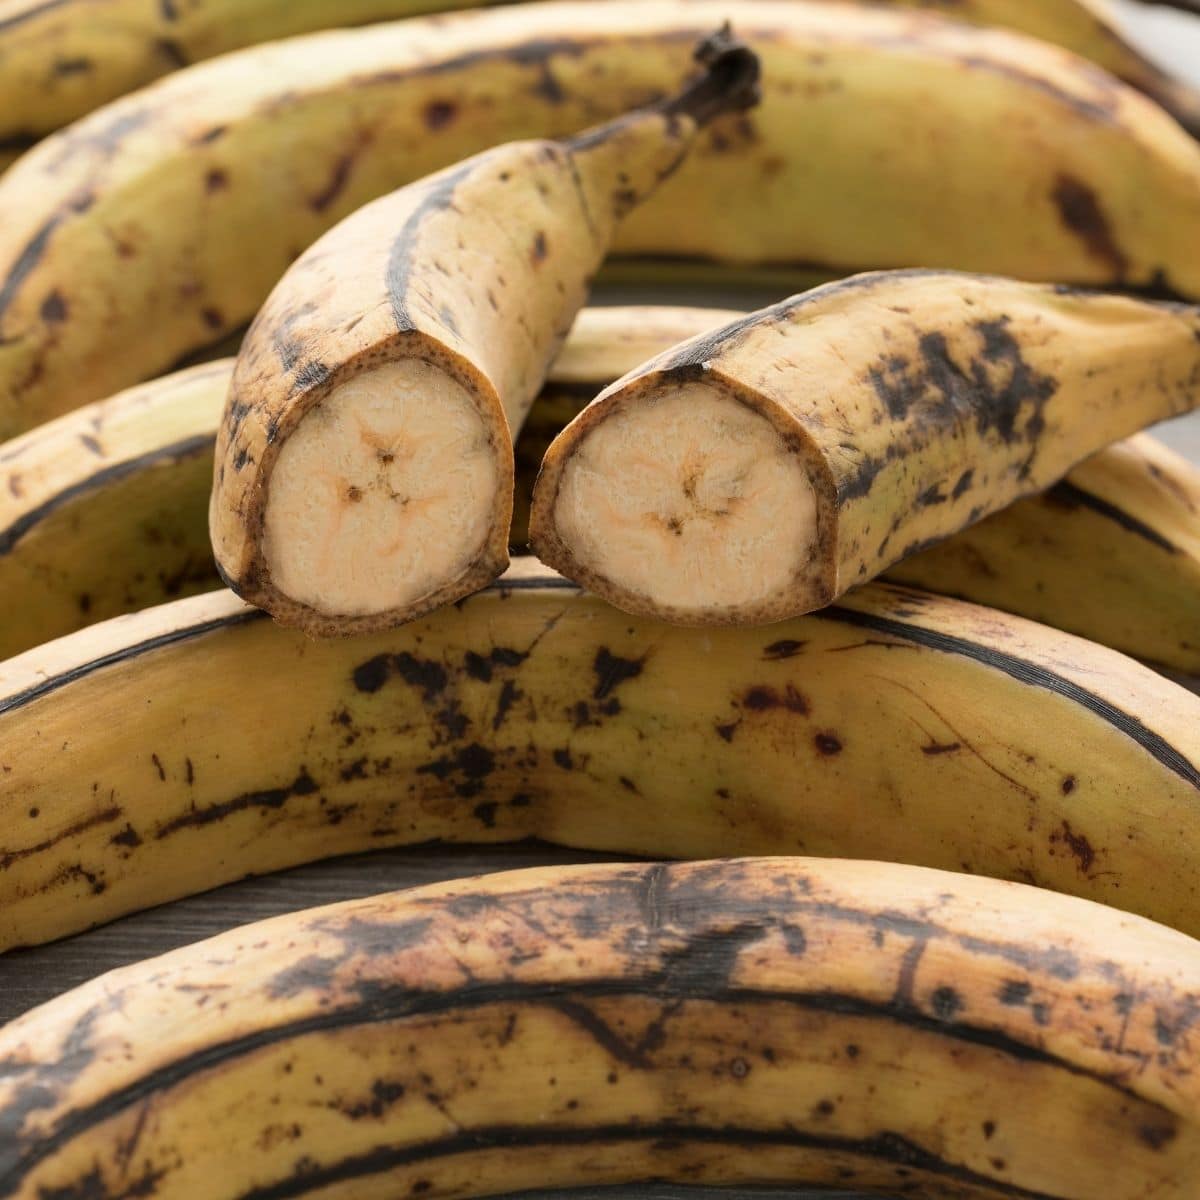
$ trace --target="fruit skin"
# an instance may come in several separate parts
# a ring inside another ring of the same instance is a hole
[[[1017,503],[941,543],[893,565],[884,575],[890,580],[991,605],[1082,635],[1182,673],[1200,676],[1200,470],[1149,435],[1138,435],[1095,455],[1046,492]]]
[[[700,335],[652,359],[603,391],[549,446],[533,493],[529,544],[543,561],[623,609],[684,624],[765,623],[813,610],[918,551],[1057,481],[1082,459],[1142,427],[1191,410],[1200,402],[1200,309],[952,272],[914,270],[865,274],[815,289]],[[723,434],[725,413],[756,423],[772,443],[757,453],[755,474],[745,473],[746,450]],[[776,494],[758,463],[771,453],[792,472]],[[661,416],[673,401],[683,414],[665,428]]]
[[[0,1196],[286,1197],[313,1194],[479,1196],[526,1188],[661,1179],[691,1182],[825,1184],[883,1193],[983,1200],[1185,1200],[1200,1181],[1195,1011],[1200,987],[1200,949],[1192,938],[1106,908],[1012,884],[886,863],[784,857],[716,862],[548,868],[511,872],[339,904],[264,921],[109,974],[27,1014],[0,1031],[0,1121],[9,1134],[0,1150]]]
[[[351,26],[447,10],[482,7],[482,0],[347,0],[333,9],[321,0],[191,0],[186,4],[149,4],[142,0],[75,0],[49,5],[33,0],[8,0],[0,16],[0,59],[6,67],[0,81],[0,169],[38,139],[100,106],[183,66],[246,46],[337,26]],[[1057,44],[1091,60],[1154,98],[1189,128],[1196,129],[1198,110],[1194,92],[1153,64],[1125,39],[1111,13],[1097,0],[975,0],[958,0],[953,7],[954,19],[1015,29]],[[945,0],[894,0],[903,6],[946,12]]]
[[[213,442],[232,367],[231,359],[165,377],[77,411],[0,448],[0,659],[117,614],[219,586],[206,534]],[[1200,592],[1200,471],[1149,436],[1140,435],[1099,453],[1042,496],[1029,498],[890,568],[885,577],[1026,616],[1185,673],[1200,675],[1200,647],[1196,599]],[[525,552],[531,489],[546,450],[560,430],[606,385],[653,354],[740,314],[712,309],[611,306],[582,310],[518,439],[511,550]]]
[[[218,569],[230,588],[280,621],[315,636],[338,636],[391,627],[475,591],[506,567],[513,489],[512,442],[579,310],[620,222],[680,167],[701,129],[716,117],[752,107],[758,101],[758,59],[724,29],[699,42],[694,55],[704,69],[675,95],[562,141],[542,140],[503,144],[380,199],[352,214],[308,249],[285,274],[260,310],[239,351],[218,434],[209,528]],[[436,415],[462,404],[473,410],[439,443],[436,430],[408,433],[409,422],[389,415],[407,402],[377,372],[422,363],[422,392],[413,405]],[[433,538],[447,547],[446,560],[427,567],[424,543]],[[361,580],[363,562],[380,565],[381,579]],[[476,461],[468,437],[486,444]]]
[[[771,627],[692,632],[625,615],[524,558],[497,585],[394,631],[316,643],[278,626],[222,591],[109,621],[16,657],[0,667],[1,824],[0,949],[44,941],[244,876],[365,848],[435,841],[502,842],[532,837],[583,848],[685,858],[764,853],[809,853],[892,859],[1023,880],[1138,912],[1193,934],[1200,932],[1200,898],[1191,865],[1200,851],[1200,698],[1118,654],[1014,617],[907,589],[872,585],[819,614]]]
[[[309,36],[239,52],[195,66],[107,106],[40,144],[0,180],[0,436],[6,437],[163,370],[251,317],[290,263],[326,229],[371,199],[501,141],[563,135],[663,94],[684,75],[690,46],[729,15],[727,4],[614,3],[532,5]],[[764,102],[755,113],[716,124],[681,171],[622,227],[617,252],[715,260],[731,269],[822,265],[831,272],[919,263],[1094,285],[1155,286],[1200,298],[1200,250],[1189,232],[1200,224],[1200,147],[1148,100],[1081,61],[1026,38],[901,11],[745,0],[738,21],[764,63]]]

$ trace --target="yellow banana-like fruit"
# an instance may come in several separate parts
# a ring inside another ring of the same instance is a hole
[[[907,271],[866,274],[815,289],[700,335],[650,360],[601,393],[550,445],[535,487],[530,516],[530,545],[542,560],[623,609],[686,624],[767,623],[820,607],[896,562],[1063,478],[1070,468],[1112,441],[1200,405],[1200,309],[959,273]]]
[[[1185,674],[1200,676],[1200,470],[1150,436],[1139,435],[1095,455],[1046,492],[1018,503],[940,543],[891,566],[884,578],[998,607],[1085,636]]]
[[[691,45],[730,14],[718,0],[590,3],[567,0],[313,35],[239,52],[188,69],[104,108],[46,140],[0,178],[0,438],[151,376],[251,317],[291,262],[325,230],[371,199],[502,141],[566,135],[661,95],[683,78]],[[742,0],[736,16],[764,65],[764,99],[756,112],[716,122],[678,173],[623,223],[617,252],[706,259],[734,268],[825,266],[833,273],[884,266],[943,266],[1086,284],[1164,288],[1200,299],[1200,147],[1153,103],[1088,64],[1029,38],[895,10],[812,3]]]
[[[873,585],[821,613],[771,627],[692,631],[625,615],[524,558],[497,585],[393,631],[313,643],[221,591],[115,619],[28,652],[0,666],[0,949],[43,941],[244,876],[369,847],[439,841],[499,842],[533,837],[584,848],[693,859],[743,853],[809,853],[892,859],[1023,880],[1141,913],[1194,934],[1200,932],[1200,900],[1194,868],[1200,847],[1200,698],[1117,653],[1011,616],[908,589]]]
[[[393,626],[477,590],[507,567],[514,470],[512,442],[579,310],[619,222],[680,166],[700,130],[718,116],[752,107],[758,100],[758,59],[725,28],[702,40],[695,53],[704,70],[675,96],[564,140],[507,143],[375,201],[352,215],[315,243],[287,272],[259,312],[239,351],[217,438],[209,527],[217,566],[229,587],[282,622],[322,637],[351,634]]]
[[[335,7],[322,0],[168,0],[165,4],[142,0],[0,0],[0,169],[47,134],[113,100],[183,66],[242,47],[330,27],[356,25],[440,11],[480,7],[485,0],[341,0]],[[1091,60],[1153,97],[1193,132],[1200,128],[1200,110],[1194,90],[1168,75],[1128,41],[1105,0],[957,0],[951,8],[944,0],[893,0],[900,5],[942,12],[976,24],[1011,28],[1057,44]]]
[[[0,660],[108,617],[219,586],[206,532],[215,435],[232,369],[232,359],[169,375],[63,417],[0,448]],[[884,577],[1017,613],[1186,673],[1200,675],[1200,471],[1149,436],[1140,435],[1095,455],[1048,492],[1022,501],[889,569]],[[516,442],[516,481],[511,547],[520,553],[527,542],[529,499],[546,450],[563,427],[605,386],[652,355],[740,314],[712,309],[617,306],[582,310]]]
[[[783,857],[683,864],[604,865],[506,872],[285,915],[108,974],[26,1014],[0,1031],[0,1196],[17,1200],[154,1195],[162,1200],[262,1200],[313,1195],[473,1197],[533,1188],[670,1179],[695,1183],[816,1185],[957,1200],[1192,1200],[1200,1187],[1199,946],[1192,938],[1101,906],[1019,885],[889,863]]]

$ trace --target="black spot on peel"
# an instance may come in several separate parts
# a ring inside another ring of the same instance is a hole
[[[68,316],[68,306],[61,293],[54,289],[44,298],[39,311],[43,320],[52,324],[60,323],[66,320]]]
[[[63,78],[91,72],[94,67],[93,61],[85,56],[76,58],[60,59],[55,61],[51,69],[53,75],[57,78]]]
[[[181,46],[175,39],[163,37],[154,40],[153,44],[158,53],[170,63],[175,69],[182,69],[192,64]]]
[[[203,307],[200,312],[201,318],[205,325],[212,331],[217,331],[224,328],[225,323],[223,315],[218,309],[211,307]]]
[[[1060,831],[1051,835],[1050,841],[1052,845],[1061,842],[1066,846],[1077,862],[1080,872],[1086,875],[1091,869],[1094,863],[1096,854],[1087,837],[1074,831],[1069,821],[1063,819]]]
[[[1117,281],[1122,280],[1127,272],[1128,260],[1116,243],[1111,226],[1101,207],[1097,194],[1090,186],[1073,176],[1063,173],[1056,178],[1052,196],[1064,226],[1083,241],[1089,255],[1108,266]]]
[[[442,664],[432,660],[419,659],[407,651],[392,657],[392,668],[407,685],[421,689],[423,699],[428,702],[433,700],[445,690],[449,681],[448,672]]]
[[[523,694],[513,680],[506,680],[501,688],[492,722],[492,731],[499,731],[513,705]]]
[[[836,735],[829,733],[817,733],[814,738],[814,742],[819,753],[823,756],[830,757],[839,754],[843,748],[842,742]]]
[[[359,691],[370,694],[378,691],[385,685],[390,673],[390,656],[386,654],[381,654],[361,664],[353,670],[352,677],[355,688]]]
[[[760,685],[749,688],[740,697],[740,706],[747,711],[760,712],[781,709],[805,716],[811,711],[807,699],[790,684],[786,684],[782,691],[770,686]]]
[[[228,173],[222,168],[210,168],[205,175],[205,192],[211,194],[226,189],[229,184]]]
[[[1072,775],[1067,775],[1062,781],[1061,786],[1061,790],[1064,795],[1069,795],[1075,790],[1076,784],[1076,778]]]
[[[952,753],[960,750],[962,746],[960,742],[944,743],[930,742],[921,746],[922,753],[928,756],[938,756],[944,754]]]
[[[444,128],[454,121],[458,113],[458,104],[452,100],[440,99],[429,102],[422,111],[422,115],[425,126],[430,132],[435,132]]]
[[[1175,1118],[1169,1114],[1164,1113],[1161,1120],[1155,1123],[1144,1123],[1138,1126],[1137,1134],[1140,1140],[1151,1149],[1155,1151],[1161,1151],[1176,1138],[1178,1131]]]
[[[530,260],[534,265],[538,265],[546,259],[548,252],[548,247],[546,235],[543,230],[538,230],[535,235],[530,254]]]
[[[1023,1006],[1028,1003],[1032,990],[1031,984],[1023,980],[1006,980],[998,993],[998,998],[1001,1004],[1011,1007]]]
[[[110,843],[129,848],[136,848],[142,844],[142,839],[138,833],[133,829],[132,825],[127,823],[124,829],[110,838]]]
[[[565,748],[556,748],[552,753],[552,758],[556,765],[565,770],[570,770],[574,769],[574,762],[569,749]]]
[[[736,730],[740,722],[735,721],[726,723],[717,723],[714,727],[716,732],[722,739],[728,743],[732,742]]]
[[[468,798],[477,795],[482,791],[485,779],[495,770],[495,758],[492,751],[478,743],[472,743],[451,754],[446,754],[435,760],[417,767],[416,774],[431,775],[441,781],[450,781],[457,796]]]
[[[943,1021],[952,1021],[965,1006],[961,996],[954,988],[947,986],[941,986],[935,990],[931,997],[930,1006],[936,1018]]]
[[[974,468],[965,470],[953,488],[951,498],[956,500],[962,497],[972,486],[974,474]]]
[[[473,815],[488,829],[494,828],[496,824],[496,814],[499,806],[497,802],[490,801],[477,804],[473,810]]]
[[[623,683],[640,675],[644,666],[645,659],[626,659],[613,654],[605,647],[600,647],[593,661],[593,669],[595,680],[592,695],[594,700],[602,700],[606,698]]]
[[[763,658],[769,661],[778,661],[794,657],[800,653],[808,642],[799,640],[784,639],[771,643],[764,649]]]

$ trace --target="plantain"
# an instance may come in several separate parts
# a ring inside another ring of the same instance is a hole
[[[388,628],[476,590],[506,568],[513,488],[513,440],[581,306],[620,220],[681,165],[700,129],[720,115],[752,107],[758,100],[758,59],[725,29],[703,40],[695,52],[705,71],[675,96],[561,142],[542,140],[504,144],[381,199],[356,212],[315,243],[286,273],[256,317],[239,351],[218,433],[209,527],[217,566],[229,587],[282,622],[324,637]]]
[[[0,180],[0,438],[163,371],[250,318],[291,262],[325,230],[367,201],[502,141],[565,135],[661,96],[685,73],[689,46],[729,15],[722,3],[612,2],[520,6],[304,37],[214,58],[113,103],[42,142]],[[618,253],[711,260],[735,272],[823,267],[835,276],[866,267],[943,266],[1076,283],[1167,289],[1200,299],[1200,146],[1149,101],[1089,65],[1027,38],[897,11],[831,5],[744,0],[737,19],[764,64],[764,102],[755,112],[717,121],[679,172],[622,225]]]
[[[695,632],[624,615],[525,558],[495,586],[395,630],[315,643],[220,591],[114,619],[10,659],[0,667],[0,949],[44,941],[226,881],[344,852],[434,840],[500,842],[536,836],[567,846],[684,858],[746,853],[810,853],[893,859],[1014,878],[1132,910],[1194,934],[1200,931],[1200,900],[1192,867],[1200,846],[1200,698],[1118,654],[1011,616],[904,588],[875,585],[818,614],[776,626]]]
[[[1200,471],[1150,436],[1138,435],[1091,458],[1043,494],[1019,502],[943,542],[893,565],[885,574],[886,579],[991,605],[1085,636],[1186,674],[1200,677]]]
[[[883,1193],[978,1200],[1190,1200],[1200,1182],[1200,1090],[1196,1068],[1200,950],[1193,939],[1108,908],[1007,883],[880,862],[777,858],[688,864],[546,868],[465,880],[283,915],[108,974],[21,1017],[0,1032],[1,1196],[229,1197],[487,1195],[527,1188],[667,1179],[687,1182],[825,1184]]]
[[[79,410],[0,448],[0,659],[108,617],[218,586],[206,532],[214,438],[233,363],[228,360],[184,371]],[[1151,438],[1141,435],[1097,455],[1041,496],[1029,498],[890,568],[885,577],[1015,612],[1184,672],[1200,675],[1200,645],[1196,612],[1200,581],[1200,472]],[[525,546],[530,494],[545,451],[555,436],[604,386],[651,355],[738,315],[713,309],[610,307],[582,311],[517,439],[512,549]]]
[[[61,0],[53,5],[36,0],[6,0],[0,12],[0,168],[45,135],[101,106],[178,68],[238,48],[337,25],[349,26],[457,8],[480,7],[485,0],[344,0],[334,8],[317,0],[192,0],[151,5],[141,0]],[[1171,77],[1130,43],[1104,0],[957,0],[952,9],[954,19],[1011,28],[1062,46],[1093,61],[1155,99],[1194,133],[1200,128],[1200,107],[1193,89]],[[892,0],[905,6],[946,12],[946,0]]]
[[[951,272],[909,271],[861,275],[799,295],[669,349],[614,383],[565,428],[548,448],[530,508],[530,544],[542,560],[625,610],[692,625],[773,621],[820,607],[891,565],[1063,477],[1073,465],[1120,437],[1200,405],[1200,310]]]

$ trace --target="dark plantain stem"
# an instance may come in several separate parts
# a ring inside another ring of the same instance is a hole
[[[689,115],[701,127],[721,114],[747,109],[757,105],[761,97],[760,81],[761,65],[756,53],[733,35],[730,25],[727,21],[724,26],[707,37],[697,47],[693,57],[706,68],[706,73],[689,84],[676,96],[664,102],[661,108],[665,113]]]

